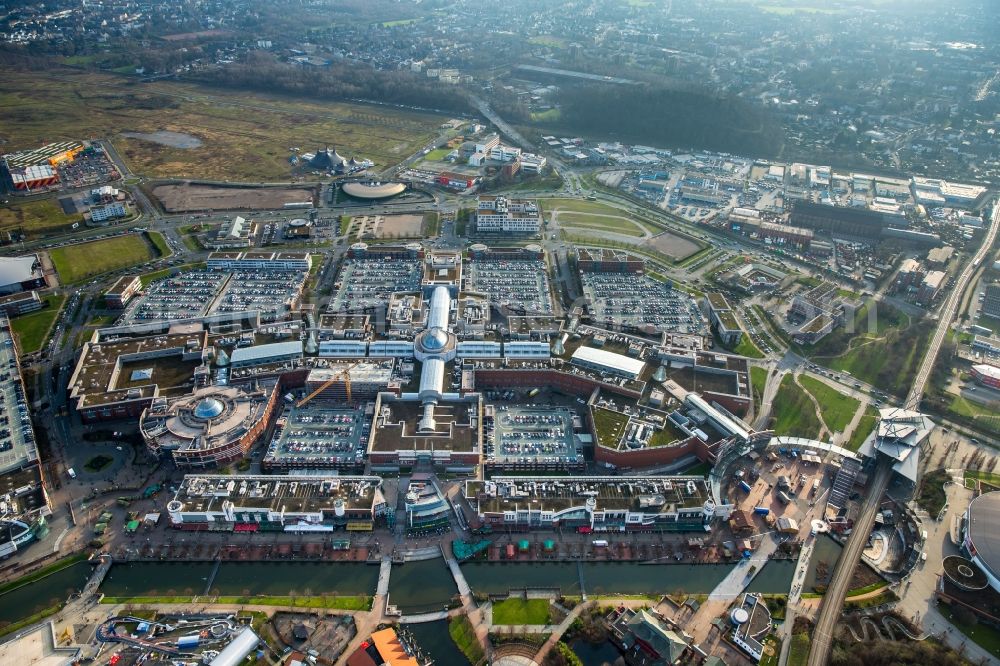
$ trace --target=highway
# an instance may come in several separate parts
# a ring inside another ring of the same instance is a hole
[[[991,222],[985,238],[974,258],[964,269],[957,280],[954,287],[940,311],[940,320],[923,363],[916,376],[906,402],[908,408],[917,409],[941,346],[965,293],[971,279],[990,252],[996,239],[1000,221],[1000,199],[998,199],[991,212]]]
[[[811,640],[811,645],[808,666],[824,666],[828,663],[835,627],[839,620],[850,581],[873,527],[881,499],[887,489],[892,470],[892,460],[887,458],[880,458],[865,495],[866,499],[854,524],[853,530],[838,561],[823,599]],[[912,409],[917,409],[944,339],[971,279],[991,250],[1000,227],[1000,199],[993,207],[989,229],[980,248],[963,270],[941,308],[938,326],[908,395],[906,406]]]

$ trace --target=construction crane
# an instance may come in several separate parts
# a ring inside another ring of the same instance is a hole
[[[301,407],[305,405],[329,387],[339,380],[343,379],[345,385],[347,400],[348,403],[352,402],[352,391],[350,375],[350,371],[361,363],[356,362],[334,375],[332,378],[324,382],[316,389],[297,403],[296,408]]]

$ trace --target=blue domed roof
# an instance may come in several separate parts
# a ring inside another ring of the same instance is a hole
[[[422,343],[425,349],[432,350],[439,350],[444,348],[448,341],[448,336],[441,328],[433,328],[423,338]]]
[[[194,417],[206,420],[218,417],[224,410],[224,405],[216,398],[209,397],[200,401],[194,409]]]

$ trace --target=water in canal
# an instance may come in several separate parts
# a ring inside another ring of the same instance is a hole
[[[599,643],[590,643],[582,639],[577,639],[572,641],[569,645],[572,650],[580,660],[583,666],[603,666],[606,664],[612,664],[621,657],[621,653],[617,649],[610,641],[606,641]]]
[[[443,666],[448,665],[463,666],[470,663],[457,647],[449,634],[447,619],[433,622],[416,624],[404,624],[405,628],[412,634],[425,655],[433,660],[435,665]]]
[[[605,562],[580,564],[587,594],[668,594],[681,591],[691,594],[709,593],[731,570],[732,565],[680,564],[644,565],[646,564]],[[471,588],[480,594],[499,593],[516,587],[557,587],[565,594],[580,594],[580,579],[577,563],[469,563],[462,566],[462,570]],[[777,594],[788,592],[795,565],[790,561],[772,561],[767,564],[753,581],[750,591]]]
[[[826,585],[839,558],[843,548],[840,544],[827,535],[821,534],[816,536],[813,552],[809,564],[802,587],[802,592],[812,592],[817,582],[817,578],[821,579],[819,584]],[[822,568],[826,571],[817,571]]]
[[[90,562],[81,561],[45,577],[0,595],[0,626],[16,622],[63,602],[72,594],[80,591],[86,583],[92,572]]]
[[[450,570],[442,558],[393,565],[389,582],[389,603],[397,606],[406,614],[432,612],[444,610],[451,599],[458,591]]]
[[[211,593],[222,595],[272,595],[276,596],[337,594],[342,595],[374,595],[378,577],[378,566],[361,563],[288,562],[226,562],[221,564],[211,587]],[[215,564],[208,562],[179,563],[171,562],[138,562],[113,565],[100,589],[109,596],[202,595]]]
[[[580,594],[580,570],[587,594],[669,594],[681,591],[691,594],[708,594],[731,569],[733,565],[687,564],[646,565],[635,563],[497,563],[471,562],[462,565],[462,570],[471,588],[481,594],[500,593],[517,587],[558,588],[565,594]],[[210,593],[224,595],[324,595],[374,595],[378,576],[378,566],[361,563],[297,562],[221,563]],[[109,596],[203,595],[214,563],[142,562],[113,565],[100,589]],[[453,578],[443,559],[393,565],[390,579],[390,602],[406,613],[442,611],[457,591]],[[787,593],[794,570],[793,561],[778,560],[768,563],[756,577],[748,591],[775,594]],[[835,549],[840,548],[832,539],[817,541],[817,553],[825,540]],[[816,556],[809,571],[814,571]]]

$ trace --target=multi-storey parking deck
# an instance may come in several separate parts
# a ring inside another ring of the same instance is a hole
[[[551,289],[545,263],[540,260],[524,259],[526,260],[479,260],[469,262],[466,267],[466,287],[472,291],[484,293],[492,306],[505,308],[517,312],[547,315],[553,312]]]
[[[621,324],[635,326],[651,325],[658,331],[664,332],[704,334],[706,328],[704,319],[694,299],[684,292],[673,288],[669,285],[644,276],[630,273],[591,273],[583,272],[581,276],[584,294],[590,301],[595,320],[604,325],[616,326]]]
[[[145,294],[136,299],[120,319],[119,323],[123,325],[153,320],[172,320],[196,317],[204,315],[227,280],[228,274],[215,271],[189,271],[157,282],[149,286]]]
[[[326,468],[359,469],[364,467],[365,454],[374,405],[370,404],[356,409],[339,408],[330,406],[312,405],[299,408],[288,405],[279,420],[263,461],[264,468],[273,471],[286,471],[292,469],[315,469]]]
[[[295,270],[274,270],[265,272],[251,271],[238,271],[232,274],[223,291],[211,306],[210,313],[226,313],[248,311],[259,311],[263,321],[279,320],[286,317],[298,304],[306,276],[306,272]]]
[[[360,311],[385,305],[390,295],[396,292],[416,291],[420,286],[423,275],[423,264],[419,259],[381,258],[379,259],[353,259],[345,262],[334,285],[336,292],[330,307],[330,312],[343,312]]]
[[[484,438],[485,458],[487,466],[497,469],[583,469],[584,457],[579,433],[584,431],[583,419],[570,408],[560,407],[502,405],[486,405],[484,419]]]

